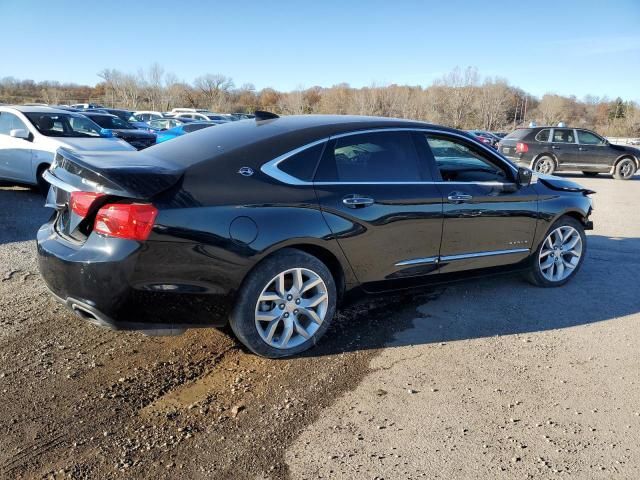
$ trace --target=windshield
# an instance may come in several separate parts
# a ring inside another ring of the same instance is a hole
[[[25,113],[26,116],[40,133],[46,136],[59,137],[101,137],[100,131],[101,127],[89,119],[81,115],[56,113]]]
[[[92,115],[90,118],[102,128],[113,129],[133,129],[136,128],[116,116],[100,115]]]

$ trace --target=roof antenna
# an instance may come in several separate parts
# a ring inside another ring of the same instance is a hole
[[[279,118],[279,115],[276,114],[271,112],[266,111],[256,110],[254,113],[256,122],[257,121],[268,120],[272,119]]]

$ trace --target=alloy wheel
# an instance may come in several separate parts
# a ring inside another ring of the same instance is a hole
[[[557,282],[564,280],[569,277],[580,263],[583,247],[582,237],[576,229],[570,226],[565,225],[557,228],[550,233],[544,241],[540,252],[538,261],[541,273],[548,281]]]
[[[549,174],[553,172],[554,168],[554,163],[552,159],[546,157],[541,159],[536,163],[535,167],[535,171],[536,171],[543,174]]]
[[[620,165],[620,175],[625,178],[628,178],[632,176],[634,172],[634,164],[632,160],[628,159],[627,160],[623,160],[621,164]]]
[[[302,268],[294,268],[282,272],[275,276],[264,288],[258,299],[255,310],[255,326],[262,340],[270,346],[279,349],[290,349],[298,346],[312,338],[324,321],[329,306],[329,298],[326,284],[319,275],[310,269]]]

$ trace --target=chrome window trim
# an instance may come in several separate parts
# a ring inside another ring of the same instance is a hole
[[[478,252],[472,253],[443,256],[439,257],[441,262],[466,259],[473,258],[478,258],[490,256],[504,255],[509,254],[522,253],[526,253],[530,252],[530,248],[518,248],[516,249],[501,250]]]
[[[454,136],[472,142],[474,146],[478,146],[509,168],[513,174],[517,175],[517,168],[504,158],[500,157],[497,152],[465,135],[457,133],[426,128],[412,127],[384,127],[380,128],[345,132],[320,139],[285,153],[263,164],[259,169],[265,174],[274,179],[286,184],[297,186],[328,185],[413,185],[466,184],[478,184],[502,186],[514,183],[512,182],[457,182],[435,181],[370,182],[344,182],[340,181],[322,182],[313,182],[302,180],[286,173],[278,168],[279,164],[290,157],[316,145],[336,139],[354,135],[385,132],[404,131]]]
[[[394,265],[396,266],[409,266],[425,264],[430,264],[439,262],[439,257],[425,257],[423,258],[419,258],[404,260],[399,262]]]

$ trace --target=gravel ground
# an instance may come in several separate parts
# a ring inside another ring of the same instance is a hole
[[[321,345],[303,357],[275,362],[246,353],[229,335],[216,329],[192,331],[178,337],[147,337],[138,333],[117,333],[90,326],[51,300],[36,270],[34,232],[49,214],[38,195],[20,188],[0,188],[0,456],[0,478],[433,478],[512,478],[566,476],[581,478],[640,478],[640,452],[639,301],[640,216],[637,207],[640,179],[618,183],[606,177],[578,180],[598,192],[587,261],[576,280],[558,290],[537,290],[515,277],[493,278],[429,290],[425,294],[370,300],[343,311]]]

